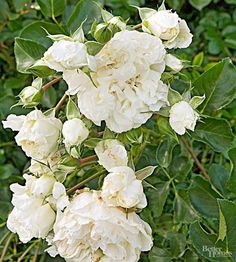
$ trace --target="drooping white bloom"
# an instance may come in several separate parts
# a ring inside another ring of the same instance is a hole
[[[167,54],[165,60],[167,66],[171,68],[171,69],[177,73],[178,72],[182,70],[183,66],[183,64],[181,60],[170,54]]]
[[[18,184],[12,184],[10,187],[13,193],[12,203],[14,207],[8,218],[7,223],[7,227],[13,232],[18,234],[20,239],[24,243],[30,241],[33,237],[41,238],[45,238],[49,232],[52,228],[56,217],[55,213],[51,207],[48,203],[44,202],[46,196],[51,194],[53,186],[55,182],[54,178],[46,175],[39,178],[27,175],[23,175],[26,180],[25,187]]]
[[[197,121],[199,117],[198,113],[194,111],[194,110],[190,105],[190,104],[184,101],[182,101],[173,105],[170,110],[169,122],[173,130],[180,135],[183,135],[186,131],[186,129],[192,130],[193,132]]]
[[[78,41],[74,41],[64,40],[63,39],[53,43],[53,45],[46,51],[44,55],[43,60],[48,67],[55,70],[59,72],[63,72],[65,70],[71,70],[80,68],[88,65],[88,58],[87,49],[85,44]]]
[[[39,110],[34,110],[25,116],[21,116],[9,115],[6,121],[3,121],[4,128],[10,128],[15,131],[19,131],[15,138],[18,145],[22,147],[28,157],[32,157],[33,159],[40,160],[47,158],[49,155],[57,150],[60,133],[62,126],[61,120],[51,116],[46,116]]]
[[[119,206],[125,208],[144,208],[147,204],[146,198],[143,190],[142,181],[136,178],[135,173],[132,169],[126,166],[118,166],[120,167],[115,167],[109,170],[110,173],[105,177],[102,189],[102,197],[106,204],[110,206]]]
[[[58,254],[62,257],[71,262],[83,261],[86,262],[96,261],[107,262],[138,262],[141,251],[147,251],[151,249],[152,245],[151,229],[148,224],[141,220],[138,215],[133,212],[127,215],[124,211],[114,207],[108,207],[101,198],[99,191],[90,191],[81,193],[74,198],[69,206],[65,209],[63,213],[59,212],[54,226],[54,235],[49,242],[52,246],[47,250],[51,256]]]
[[[126,149],[125,148],[122,144],[122,143],[115,139],[108,139],[101,141],[97,144],[95,148],[95,152],[98,157],[99,161],[98,161],[100,165],[102,165],[105,169],[109,170],[114,167],[121,166],[126,166],[128,162],[128,158]]]
[[[150,16],[144,19],[143,19],[142,23],[143,31],[150,33],[160,38],[164,43],[167,48],[186,48],[191,44],[192,40],[192,35],[184,19],[180,19],[178,15],[170,10],[161,10],[154,12],[154,9],[153,12],[150,12]]]
[[[62,132],[64,139],[64,141],[63,141],[67,148],[72,146],[81,144],[88,136],[89,135],[89,131],[85,125],[83,121],[77,118],[73,118],[66,121],[63,125]]]
[[[168,87],[160,80],[162,74],[165,68],[165,50],[161,41],[157,38],[146,33],[125,30],[116,34],[102,49],[95,57],[97,68],[88,78],[81,77],[83,84],[84,90],[81,89],[79,84],[73,81],[71,76],[66,75],[67,81],[69,85],[69,90],[77,91],[78,99],[78,106],[83,114],[97,125],[101,125],[101,121],[105,120],[107,125],[111,130],[119,133],[138,127],[147,121],[152,115],[151,111],[158,111],[163,106],[167,104]],[[78,83],[80,77],[77,73]]]

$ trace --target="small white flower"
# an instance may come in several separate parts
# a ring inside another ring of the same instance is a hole
[[[60,136],[60,132],[62,127],[62,124],[60,120],[54,117],[50,116],[46,116],[39,110],[35,110],[30,112],[27,116],[21,116],[9,115],[6,121],[3,121],[4,128],[10,128],[15,131],[19,131],[15,138],[18,145],[22,147],[28,157],[38,160],[46,159],[49,155],[57,150],[58,144],[58,140]]]
[[[53,184],[55,183],[55,179],[53,177],[45,175],[39,178],[27,175],[23,175],[26,180],[25,187],[18,184],[12,184],[10,187],[13,194],[12,203],[14,207],[12,211],[9,215],[7,222],[7,227],[13,232],[18,234],[20,239],[24,243],[30,241],[33,237],[40,238],[45,238],[51,229],[52,229],[55,218],[55,213],[49,204],[45,202],[45,197],[52,193]]]
[[[170,54],[167,54],[165,59],[166,65],[172,69],[173,71],[178,72],[182,70],[183,66],[183,64],[181,60]]]
[[[62,132],[64,139],[64,141],[63,141],[67,148],[72,146],[81,144],[88,136],[89,135],[89,131],[86,127],[83,121],[77,118],[72,119],[68,120],[63,124]]]
[[[49,203],[54,205],[55,206],[57,210],[62,210],[67,206],[69,205],[69,199],[66,193],[66,192],[65,188],[63,184],[58,182],[55,182],[53,187],[52,194],[53,195],[48,198]]]
[[[115,167],[109,170],[110,173],[105,177],[102,189],[102,197],[105,202],[110,206],[119,206],[125,208],[144,208],[147,204],[146,198],[143,190],[142,181],[137,179],[134,171],[130,168],[126,166],[122,166],[118,167]]]
[[[119,166],[123,166],[127,165],[128,161],[127,151],[126,150],[124,146],[118,140],[114,139],[108,139],[101,141],[96,145],[95,150],[96,154],[98,157],[99,161],[98,161],[100,165],[102,165],[105,169],[109,170],[114,167]]]
[[[88,65],[88,58],[86,45],[77,41],[75,42],[67,40],[60,40],[55,42],[54,42],[52,46],[46,51],[44,55],[43,60],[48,67],[55,70],[59,72],[61,72],[65,70],[71,70],[80,68]]]
[[[170,110],[169,122],[173,130],[180,135],[183,135],[186,131],[186,129],[192,130],[193,132],[197,121],[199,117],[198,113],[194,111],[194,110],[190,105],[190,104],[184,101],[182,101],[173,105]]]
[[[143,19],[142,24],[143,30],[156,36],[160,38],[164,43],[167,48],[186,48],[191,44],[192,40],[192,35],[185,21],[185,20],[179,18],[179,16],[175,13],[171,12],[171,10],[161,10],[150,13],[150,17]]]
[[[84,191],[75,197],[67,208],[62,212],[58,211],[56,221],[54,225],[54,237],[50,237],[49,242],[52,246],[47,250],[53,257],[58,254],[62,257],[71,262],[83,261],[87,262],[96,261],[106,262],[111,261],[122,262],[138,262],[141,251],[147,251],[151,249],[152,243],[151,229],[148,224],[141,220],[137,214],[133,212],[129,213],[128,218],[124,211],[114,207],[109,207],[103,202],[99,191]]]

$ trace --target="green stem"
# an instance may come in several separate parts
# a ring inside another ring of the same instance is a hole
[[[14,233],[11,233],[7,240],[5,245],[2,251],[1,257],[0,258],[0,262],[3,262],[4,258],[5,255],[10,244],[12,237],[13,239]]]
[[[169,183],[171,183],[175,194],[176,196],[178,193],[176,187],[175,188],[174,178],[171,178],[169,174],[164,167],[161,166],[161,169],[165,175],[166,175],[169,180]]]
[[[39,242],[40,240],[36,241],[34,241],[23,253],[17,261],[17,262],[21,262],[28,253],[35,245],[35,244]]]
[[[15,142],[2,142],[4,143],[0,143],[0,149],[2,147],[15,146]]]

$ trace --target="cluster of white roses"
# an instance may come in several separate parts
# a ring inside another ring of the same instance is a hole
[[[141,252],[150,250],[152,246],[151,228],[135,212],[145,207],[147,202],[143,189],[142,182],[128,165],[128,155],[126,149],[118,140],[108,139],[100,141],[95,148],[98,162],[108,173],[104,180],[101,190],[82,189],[69,200],[63,183],[65,177],[60,179],[56,176],[62,155],[67,151],[73,158],[78,158],[77,148],[88,138],[90,131],[81,117],[80,113],[98,126],[103,120],[111,131],[119,133],[136,128],[143,124],[156,112],[165,107],[169,107],[169,121],[171,126],[178,134],[183,135],[187,129],[194,130],[198,115],[195,111],[196,99],[187,101],[181,98],[173,104],[169,100],[170,88],[160,79],[167,66],[177,73],[183,66],[181,61],[172,55],[167,53],[166,48],[187,48],[193,39],[186,22],[175,13],[162,8],[157,11],[145,8],[139,10],[142,21],[143,32],[128,30],[125,23],[109,14],[107,22],[119,29],[103,47],[94,55],[89,54],[88,47],[81,27],[70,37],[62,35],[48,36],[55,41],[43,56],[42,62],[50,68],[61,73],[68,86],[67,95],[74,98],[69,101],[73,112],[64,123],[55,117],[55,112],[51,111],[43,113],[37,108],[25,116],[10,115],[3,123],[4,127],[18,132],[15,138],[17,143],[31,159],[29,170],[33,175],[23,175],[26,182],[24,186],[17,184],[11,185],[13,210],[10,214],[7,223],[8,228],[19,235],[21,242],[29,242],[33,237],[46,239],[50,246],[47,251],[53,256],[59,255],[71,262],[112,262],[134,262],[138,261]],[[38,91],[43,82],[39,79],[35,79],[31,86],[21,92],[20,99],[24,102],[36,97],[34,91]],[[95,30],[98,39],[101,26]],[[73,101],[76,95],[78,107]],[[75,112],[79,108],[80,112]]]

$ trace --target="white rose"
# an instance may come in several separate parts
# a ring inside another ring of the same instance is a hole
[[[142,21],[142,26],[144,31],[152,34],[160,38],[164,43],[167,48],[186,48],[191,44],[192,40],[192,35],[186,23],[183,19],[180,19],[178,15],[170,10],[159,10],[161,11],[152,12],[150,16]]]
[[[161,75],[164,71],[165,67],[165,50],[161,40],[156,37],[146,33],[125,30],[115,34],[113,38],[109,41],[95,57],[97,66],[95,71],[91,73],[91,79],[86,78],[86,83],[83,87],[87,86],[82,91],[79,83],[79,77],[83,83],[85,79],[81,74],[77,74],[75,83],[73,77],[66,75],[66,81],[68,82],[69,88],[73,92],[78,92],[78,106],[83,114],[97,125],[101,125],[101,121],[105,121],[108,127],[113,131],[120,133],[140,126],[146,122],[152,115],[151,111],[159,111],[159,109],[167,104],[168,87],[160,81]]]
[[[54,237],[50,238],[49,242],[52,246],[47,250],[53,257],[57,254],[71,262],[83,261],[88,262],[94,261],[109,262],[113,261],[120,262],[138,262],[141,251],[147,251],[151,249],[152,243],[151,229],[148,224],[141,220],[137,214],[133,213],[126,214],[124,211],[114,207],[108,207],[102,200],[99,191],[91,191],[81,193],[74,198],[69,206],[65,209],[63,213],[58,212],[56,221],[54,225]]]
[[[19,131],[15,138],[18,145],[22,147],[28,157],[32,157],[33,159],[40,160],[47,158],[50,154],[56,151],[58,146],[58,140],[60,136],[60,132],[62,127],[62,124],[60,120],[54,117],[50,116],[46,116],[39,110],[34,110],[26,116],[18,116],[12,115],[8,116],[7,120],[3,122],[4,128],[10,128],[15,131]]]
[[[142,181],[137,179],[134,172],[131,168],[124,166],[116,167],[109,170],[110,173],[105,177],[102,189],[102,197],[105,202],[110,206],[119,206],[125,208],[133,208],[135,207],[140,208],[144,208],[147,204],[146,198],[143,190]]]
[[[169,122],[173,130],[180,135],[183,135],[186,131],[186,129],[192,130],[193,132],[197,121],[199,117],[198,113],[194,111],[194,110],[190,105],[190,104],[184,101],[182,101],[173,105],[170,110]]]
[[[71,70],[80,68],[84,66],[88,65],[88,58],[86,45],[77,41],[78,42],[75,42],[67,40],[61,40],[54,42],[52,46],[46,51],[44,55],[43,60],[48,67],[55,70],[59,72],[66,70]]]
[[[95,152],[98,157],[99,161],[98,161],[100,165],[102,165],[105,169],[109,170],[114,167],[119,166],[123,166],[127,165],[128,161],[127,151],[126,150],[124,146],[118,140],[112,139],[108,139],[101,141],[97,144],[95,148]]]
[[[166,65],[172,69],[173,71],[178,72],[182,70],[183,66],[183,64],[181,60],[170,54],[167,54],[165,59]]]
[[[75,118],[73,119],[67,120],[63,125],[62,132],[64,139],[63,141],[67,148],[72,146],[81,144],[88,136],[89,135],[89,131],[86,127],[83,121],[77,118]]]
[[[18,234],[20,239],[24,243],[30,241],[33,237],[40,238],[45,238],[49,232],[52,228],[55,218],[55,213],[48,203],[45,203],[45,197],[52,193],[53,184],[55,183],[55,179],[53,177],[45,176],[38,178],[28,175],[24,175],[26,182],[25,187],[18,184],[12,184],[10,187],[13,194],[12,203],[14,207],[8,218],[7,223],[7,227],[13,232]]]

